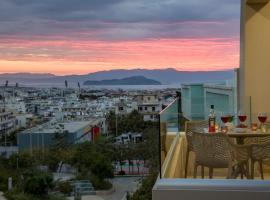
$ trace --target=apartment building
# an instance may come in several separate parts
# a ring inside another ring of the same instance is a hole
[[[139,114],[140,113],[144,116],[144,120],[147,121],[156,121],[158,118],[158,114],[161,110],[161,104],[157,95],[151,94],[141,94],[143,95],[138,95],[136,98],[138,110]]]
[[[216,115],[219,115],[224,112],[232,114],[236,114],[236,87],[232,85],[226,85],[225,83],[221,84],[205,84],[202,83],[198,84],[182,84],[182,92],[181,99],[183,115],[186,119],[191,120],[202,120],[208,118],[210,106],[214,104]]]
[[[11,131],[15,129],[16,125],[16,119],[12,112],[7,111],[3,108],[0,108],[0,135],[7,134],[11,132]]]

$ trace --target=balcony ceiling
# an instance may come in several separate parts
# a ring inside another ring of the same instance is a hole
[[[270,0],[247,0],[247,3],[250,4],[257,4],[264,3],[268,3]]]

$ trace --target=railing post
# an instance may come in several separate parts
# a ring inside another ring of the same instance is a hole
[[[161,159],[161,130],[159,129],[161,129],[160,125],[161,121],[161,116],[159,115],[161,115],[159,112],[158,116],[158,120],[159,134],[158,135],[159,139],[158,137],[159,148],[158,153],[159,151],[159,166],[160,180],[162,177],[162,169],[161,162],[162,164]]]
[[[181,96],[181,92],[178,98],[178,130],[180,133],[181,125],[181,121],[180,121],[182,117],[182,111]]]

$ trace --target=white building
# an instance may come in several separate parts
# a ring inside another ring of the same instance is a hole
[[[16,119],[13,114],[14,113],[4,110],[6,109],[0,108],[0,135],[8,133],[15,129],[16,125]]]
[[[158,119],[158,115],[162,108],[161,104],[157,95],[151,94],[148,94],[144,95],[139,95],[136,97],[137,101],[138,111],[140,113],[144,116],[144,120],[147,121],[155,121]]]

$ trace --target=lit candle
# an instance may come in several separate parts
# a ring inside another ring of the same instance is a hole
[[[221,128],[221,132],[223,133],[227,133],[228,131],[228,127],[226,126],[222,127]]]
[[[219,132],[219,125],[216,124],[215,127],[215,132]]]
[[[257,131],[258,125],[257,127],[257,123],[252,123],[251,126],[252,131]]]

